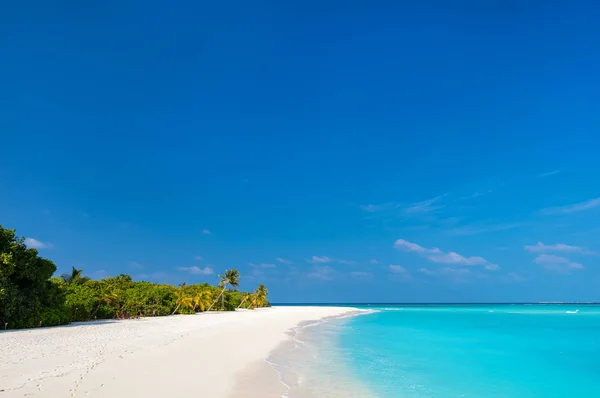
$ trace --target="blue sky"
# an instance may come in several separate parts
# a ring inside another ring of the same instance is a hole
[[[0,18],[0,150],[0,224],[15,229],[63,272],[75,265],[94,277],[129,273],[138,279],[172,283],[215,282],[220,271],[234,267],[242,271],[244,290],[266,282],[274,302],[417,302],[597,300],[600,277],[600,208],[599,160],[600,27],[594,2],[527,1],[523,2],[441,1],[405,2],[193,2],[126,2],[92,4],[4,3]]]

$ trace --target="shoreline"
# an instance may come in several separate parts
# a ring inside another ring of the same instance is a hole
[[[85,396],[106,397],[121,396],[138,397],[191,396],[230,397],[249,373],[253,374],[251,385],[243,382],[245,391],[256,395],[258,388],[261,397],[280,397],[286,391],[271,368],[271,378],[266,371],[259,378],[253,371],[267,365],[266,360],[277,347],[289,340],[291,331],[307,322],[323,322],[328,319],[363,312],[353,307],[276,307],[227,313],[208,313],[158,318],[85,323],[51,328],[30,329],[0,333],[0,350],[2,357],[0,368],[0,397],[42,396],[46,397]]]

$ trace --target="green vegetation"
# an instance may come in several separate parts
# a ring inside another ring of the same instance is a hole
[[[15,231],[0,227],[0,329],[11,329],[59,325],[77,321],[87,321],[97,319],[117,319],[178,314],[192,314],[216,309],[214,305],[220,301],[219,309],[229,311],[239,308],[251,309],[270,306],[265,286],[261,285],[252,293],[238,292],[240,274],[238,270],[226,270],[220,277],[218,286],[203,284],[173,286],[168,284],[159,284],[143,281],[133,281],[129,275],[121,275],[100,280],[93,280],[84,276],[82,270],[73,267],[71,273],[52,278],[57,266],[51,261],[40,257],[36,249],[26,247],[24,239],[16,236]]]

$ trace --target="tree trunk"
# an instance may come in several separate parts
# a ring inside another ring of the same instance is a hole
[[[179,308],[181,304],[178,304],[175,309],[171,315],[175,314]]]
[[[251,306],[254,306],[257,300],[256,298],[252,303]]]
[[[93,312],[90,316],[89,320],[92,320],[93,318],[96,314],[102,304],[103,303],[100,303]]]
[[[211,305],[208,309],[207,312],[211,310],[216,303],[217,303],[219,299],[223,294],[226,288],[226,286],[224,286],[223,289],[219,295]]]
[[[241,302],[239,306],[236,308],[238,309],[243,305],[246,300],[246,298],[244,298]]]

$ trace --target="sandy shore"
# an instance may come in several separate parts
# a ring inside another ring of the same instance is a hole
[[[265,398],[280,398],[285,389],[280,383],[275,372],[254,372],[253,369],[264,367],[264,359],[281,343],[289,338],[289,330],[302,322],[346,314],[356,310],[342,307],[273,307],[275,308],[227,313],[213,313],[134,320],[85,323],[53,328],[0,332],[0,398],[31,396],[38,397],[73,397],[84,396],[107,397],[196,397],[227,398],[241,395]],[[248,378],[248,373],[261,376]]]

